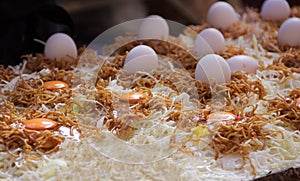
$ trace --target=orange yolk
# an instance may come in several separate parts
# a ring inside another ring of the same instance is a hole
[[[44,83],[44,88],[48,90],[55,90],[63,88],[67,88],[70,86],[66,83],[61,81],[49,81]]]
[[[299,97],[296,101],[296,106],[300,107],[300,99]]]
[[[207,121],[212,122],[221,122],[225,123],[231,121],[233,121],[237,119],[237,116],[231,113],[227,112],[214,112],[216,113],[212,113],[207,116]]]
[[[23,123],[25,126],[25,128],[35,130],[42,130],[51,129],[57,126],[57,122],[54,121],[50,119],[44,118],[37,118],[29,120],[23,122]]]
[[[129,92],[131,93],[123,94],[119,97],[121,101],[125,101],[131,103],[137,103],[143,99],[145,99],[147,97],[144,93],[138,92]]]

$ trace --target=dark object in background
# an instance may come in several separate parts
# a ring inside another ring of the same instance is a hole
[[[263,177],[254,179],[253,181],[299,181],[300,179],[300,167],[298,168],[290,168],[286,170],[274,173],[270,173]]]
[[[0,36],[0,64],[9,65],[15,65],[21,62],[21,55],[40,52],[43,52],[44,46],[33,39],[39,39],[45,42],[50,35],[56,32],[63,32],[68,34],[74,38],[75,33],[73,21],[67,12],[61,7],[57,5],[51,0],[29,0],[25,1],[21,0],[0,0],[0,21],[1,25]]]

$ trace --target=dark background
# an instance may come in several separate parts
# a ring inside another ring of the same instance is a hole
[[[179,22],[186,25],[193,24],[199,24],[204,19],[209,7],[216,0],[84,0],[0,0],[0,21],[1,25],[0,36],[0,64],[9,65],[15,65],[21,62],[20,56],[25,54],[43,52],[43,45],[32,39],[38,39],[44,41],[52,34],[56,32],[64,32],[70,35],[75,41],[78,47],[87,44],[104,31],[117,24],[133,19],[142,18],[148,15],[157,14],[167,19]],[[236,9],[237,11],[241,12],[245,6],[250,6],[259,8],[264,0],[246,0],[242,1],[236,0],[228,0]],[[289,0],[291,6],[294,4],[300,4],[300,0]]]

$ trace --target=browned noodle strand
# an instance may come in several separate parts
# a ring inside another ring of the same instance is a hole
[[[54,91],[47,90],[43,88],[44,81],[57,80],[61,80],[70,85],[72,81],[73,72],[62,69],[54,69],[55,65],[46,64],[46,59],[42,55],[37,57],[37,63],[38,62],[44,62],[51,71],[47,75],[39,74],[34,78],[24,79],[22,72],[13,75],[11,68],[7,68],[2,72],[8,76],[1,77],[1,79],[9,81],[18,76],[19,78],[14,86],[14,89],[5,91],[1,94],[8,100],[2,100],[0,112],[1,113],[0,122],[0,141],[8,152],[15,156],[22,152],[31,155],[33,159],[38,156],[34,151],[40,151],[46,153],[46,154],[58,151],[60,143],[66,138],[62,135],[53,133],[55,132],[59,133],[59,129],[62,125],[70,130],[70,135],[72,135],[73,129],[77,129],[79,131],[76,118],[68,115],[72,113],[71,100],[72,93],[71,89],[62,89]],[[22,122],[34,118],[48,118],[58,122],[59,126],[51,130],[38,131],[25,128]],[[37,68],[33,70],[34,72],[42,67],[35,67],[30,63],[35,63],[36,59],[34,59],[30,56],[26,57],[31,59],[27,65],[32,68]],[[64,106],[60,106],[55,112],[53,109],[54,107],[62,103],[66,104]],[[67,61],[61,60],[62,66],[66,65]],[[47,111],[43,110],[43,106],[51,111]],[[18,149],[22,149],[16,152],[14,152]]]
[[[268,110],[270,111],[274,111],[277,115],[277,119],[279,119],[283,121],[293,129],[296,130],[300,130],[300,108],[298,105],[297,107],[296,101],[299,97],[300,99],[300,88],[295,88],[297,89],[292,90],[289,96],[285,97],[279,95],[276,98],[269,100]]]
[[[12,79],[19,75],[19,73],[15,73],[11,68],[5,68],[4,65],[0,65],[0,80],[2,81],[6,81],[10,82]]]
[[[80,56],[84,51],[86,47],[82,47],[78,49],[78,57],[76,58],[68,57],[61,60],[56,60],[58,59],[52,60],[51,60],[46,57],[42,54],[36,54],[35,58],[31,55],[25,55],[21,57],[27,60],[26,68],[32,71],[33,72],[39,71],[46,68],[52,69],[57,68],[65,70],[73,70],[76,66],[80,58]]]
[[[262,84],[260,80],[252,81],[248,80],[247,76],[241,72],[236,72],[232,75],[232,79],[230,82],[226,83],[226,87],[229,93],[231,98],[238,97],[242,98],[246,97],[249,98],[249,94],[252,93],[258,95],[259,99],[263,99],[267,94],[267,93]]]
[[[300,50],[298,49],[289,49],[289,50],[283,53],[281,53],[279,59],[275,60],[273,64],[279,66],[284,70],[287,71],[287,67],[291,69],[292,72],[300,72]],[[280,65],[283,64],[285,65]]]

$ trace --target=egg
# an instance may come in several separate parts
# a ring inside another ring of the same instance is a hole
[[[24,121],[23,123],[25,126],[25,128],[33,130],[42,130],[51,129],[57,126],[57,122],[54,121],[50,119],[44,118],[35,118],[33,119]]]
[[[221,123],[225,124],[229,122],[229,123],[236,120],[237,118],[237,116],[231,113],[227,112],[216,112],[209,114],[207,117],[207,122],[208,124],[217,123]]]
[[[296,101],[296,106],[300,107],[300,96]]]
[[[208,54],[201,58],[197,64],[195,71],[195,79],[204,82],[214,79],[220,84],[222,84],[230,81],[231,77],[231,71],[229,66],[226,60],[222,57],[218,55],[214,54]]]
[[[122,101],[132,103],[137,103],[146,98],[147,97],[144,93],[140,92],[131,92],[124,94],[120,95],[119,99]]]
[[[143,20],[140,26],[138,34],[138,38],[139,40],[146,39],[154,39],[166,41],[168,39],[169,33],[169,27],[165,19],[160,16],[156,15],[152,15],[143,19]]]
[[[134,72],[141,71],[150,72],[154,69],[158,67],[158,57],[156,53],[151,47],[143,45],[139,45],[130,50],[125,59],[124,68],[127,72],[132,73],[136,73]]]
[[[209,8],[207,16],[207,19],[206,19],[209,24],[217,28],[226,29],[236,22],[240,21],[239,20],[239,16],[232,6],[229,3],[225,2],[216,2]]]
[[[227,60],[228,63],[232,72],[235,72],[240,71],[246,73],[255,73],[258,67],[258,61],[254,58],[250,56],[244,55],[237,55],[232,57]]]
[[[206,126],[202,125],[198,126],[197,126],[191,129],[191,130],[193,134],[194,135],[198,138],[200,138],[204,136],[209,135],[210,133]]]
[[[210,53],[214,53],[223,51],[226,49],[225,44],[225,40],[221,32],[218,30],[214,28],[209,28],[202,30],[197,36],[195,40],[194,47],[194,51],[193,51],[196,56],[202,56]]]
[[[270,19],[276,21],[285,19],[289,17],[291,9],[287,1],[285,0],[265,0],[263,4],[260,13],[263,19]]]
[[[72,38],[66,34],[64,33],[56,33],[51,36],[50,36],[46,42],[44,49],[44,53],[46,57],[53,60],[54,59],[61,60],[59,59],[65,58],[69,56],[75,58],[77,57],[77,50],[76,45]]]
[[[294,17],[286,20],[282,23],[278,31],[278,42],[279,46],[287,46],[285,45],[292,46],[300,46],[300,18]]]
[[[61,81],[48,81],[44,83],[44,88],[48,90],[56,90],[64,88],[68,88],[70,86],[66,83]]]

